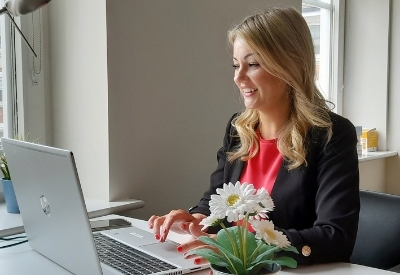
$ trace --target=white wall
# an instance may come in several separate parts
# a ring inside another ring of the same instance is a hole
[[[240,108],[239,97],[234,87],[231,54],[226,42],[226,32],[234,22],[267,4],[282,4],[283,1],[213,0],[192,1],[182,0],[161,1],[157,0],[138,1],[128,0],[111,1],[87,0],[57,0],[49,3],[51,89],[53,93],[53,135],[54,145],[74,150],[85,196],[115,200],[129,198],[143,199],[146,205],[144,209],[133,213],[138,218],[148,218],[152,213],[163,214],[173,208],[187,208],[196,203],[208,185],[210,174],[216,166],[216,152],[221,145],[224,131],[228,118]],[[300,9],[301,0],[287,0],[283,3],[293,3]]]
[[[396,0],[392,0],[391,13],[391,30],[390,59],[389,90],[388,113],[388,149],[400,152],[400,107],[400,49],[400,1]],[[389,193],[400,194],[400,158],[398,156],[387,159],[386,164],[386,191]]]
[[[351,119],[354,124],[366,128],[377,128],[379,135],[378,146],[379,150],[387,150],[386,137],[387,139],[387,121],[388,79],[389,49],[389,10],[390,0],[352,0],[346,2],[345,37],[344,87],[343,100],[343,115]]]
[[[400,113],[399,109],[400,101],[400,45],[400,1],[394,0],[377,1],[352,0],[346,2],[345,65],[345,76],[344,115],[349,117],[356,124],[368,127],[377,127],[379,134],[379,149],[400,152]],[[396,156],[385,159],[360,164],[361,180],[361,185],[370,189],[400,195],[400,156]]]
[[[386,159],[382,158],[383,159],[378,159],[360,162],[359,164],[360,180],[360,189],[381,192],[386,192],[385,169],[386,163]]]
[[[222,138],[228,118],[240,109],[238,92],[234,89],[231,53],[227,47],[226,32],[233,24],[256,9],[261,9],[265,1],[252,1],[251,5],[244,0],[204,1],[137,1],[124,0],[115,5],[112,1],[107,1],[108,58],[110,138],[110,200],[122,198],[127,194],[145,200],[146,206],[140,216],[146,218],[153,213],[162,214],[171,209],[188,208],[196,203],[209,184],[209,177],[216,165],[216,152],[222,144]]]
[[[50,81],[52,96],[53,138],[53,146],[69,149],[74,152],[84,194],[88,196],[108,200],[109,196],[109,157],[108,134],[108,93],[107,60],[106,0],[59,0],[48,3],[49,15],[49,47]]]
[[[399,151],[400,147],[399,138],[400,140],[398,119],[399,115],[396,106],[400,105],[400,98],[397,94],[400,86],[395,75],[399,76],[399,62],[395,62],[399,55],[399,36],[398,17],[400,13],[398,0],[391,0],[376,1],[371,0],[352,0],[346,2],[345,41],[344,83],[343,104],[343,115],[351,120],[354,124],[369,128],[377,127],[379,135],[378,149],[382,151],[387,150]],[[360,163],[360,187],[363,189],[400,194],[400,188],[397,183],[400,176],[400,166],[399,157],[395,156],[384,160],[374,160]]]

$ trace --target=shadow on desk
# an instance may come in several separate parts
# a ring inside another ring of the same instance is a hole
[[[307,266],[300,266],[295,269],[285,268],[281,270],[282,275],[306,274],[323,275],[383,275],[396,274],[389,271],[359,265],[348,263],[330,263],[328,264],[322,264]]]
[[[329,271],[332,272],[333,268],[337,273],[335,274],[348,274],[349,269],[351,269],[352,265],[353,264],[347,263],[337,263],[336,265],[335,263],[335,268],[332,267],[332,264],[326,264],[307,266],[300,266],[297,268],[293,270],[289,268],[284,268],[283,271],[294,271],[295,274],[309,274],[316,273],[320,274],[325,273]],[[343,273],[339,271],[343,270]]]
[[[396,266],[390,269],[389,271],[396,272],[396,273],[400,273],[400,265]]]

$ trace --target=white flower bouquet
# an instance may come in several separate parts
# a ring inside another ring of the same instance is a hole
[[[275,257],[275,253],[282,251],[290,251],[298,254],[297,249],[291,245],[287,238],[282,232],[275,230],[273,222],[268,219],[268,213],[274,209],[274,204],[272,199],[265,189],[256,190],[252,184],[237,182],[235,185],[231,183],[223,185],[223,188],[218,188],[215,195],[211,195],[210,206],[211,215],[203,220],[200,224],[204,226],[203,229],[212,226],[220,225],[222,228],[218,233],[216,239],[204,236],[198,238],[207,245],[190,251],[188,254],[201,256],[208,260],[212,267],[226,268],[228,273],[240,275],[250,275],[257,274],[261,268],[270,269],[273,265],[286,266],[293,268],[297,267],[297,262],[293,258],[285,256]],[[223,223],[225,219],[229,222],[236,222],[236,226],[226,228]],[[256,233],[250,232],[250,225]]]

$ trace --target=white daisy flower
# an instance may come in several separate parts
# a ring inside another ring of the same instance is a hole
[[[247,183],[240,184],[239,180],[235,185],[231,183],[223,185],[223,188],[218,188],[216,191],[218,195],[211,195],[210,208],[212,214],[219,216],[217,217],[226,216],[228,221],[229,222],[236,222],[239,220],[244,218],[246,212],[252,209],[258,202],[257,196],[255,196],[256,191],[252,185]]]
[[[263,188],[259,189],[258,188],[256,195],[258,199],[258,203],[255,205],[253,205],[251,210],[249,210],[250,215],[249,216],[250,219],[253,220],[267,219],[268,217],[267,213],[273,211],[274,207],[274,204],[272,199],[267,191]]]
[[[266,210],[268,212],[269,212],[273,211],[274,207],[274,203],[271,197],[266,189],[262,188],[260,189],[258,189],[256,195],[259,198],[260,202],[260,206]]]
[[[286,236],[281,232],[274,229],[274,225],[271,221],[267,220],[263,220],[259,221],[255,220],[256,221],[251,221],[251,226],[255,229],[256,233],[255,237],[258,239],[262,239],[264,241],[269,245],[274,245],[281,248],[290,246],[291,245]]]
[[[266,208],[261,207],[260,204],[254,204],[252,208],[252,209],[249,210],[249,220],[260,220],[267,219],[268,217],[267,212],[269,212],[264,209]]]
[[[223,222],[224,218],[223,216],[222,218],[220,217],[212,214],[204,219],[198,224],[203,225],[202,231],[203,231],[209,227],[218,225]]]

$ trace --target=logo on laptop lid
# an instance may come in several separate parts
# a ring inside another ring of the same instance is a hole
[[[44,195],[41,195],[40,197],[40,201],[43,212],[49,217],[51,216],[51,213],[50,206],[47,200]]]

